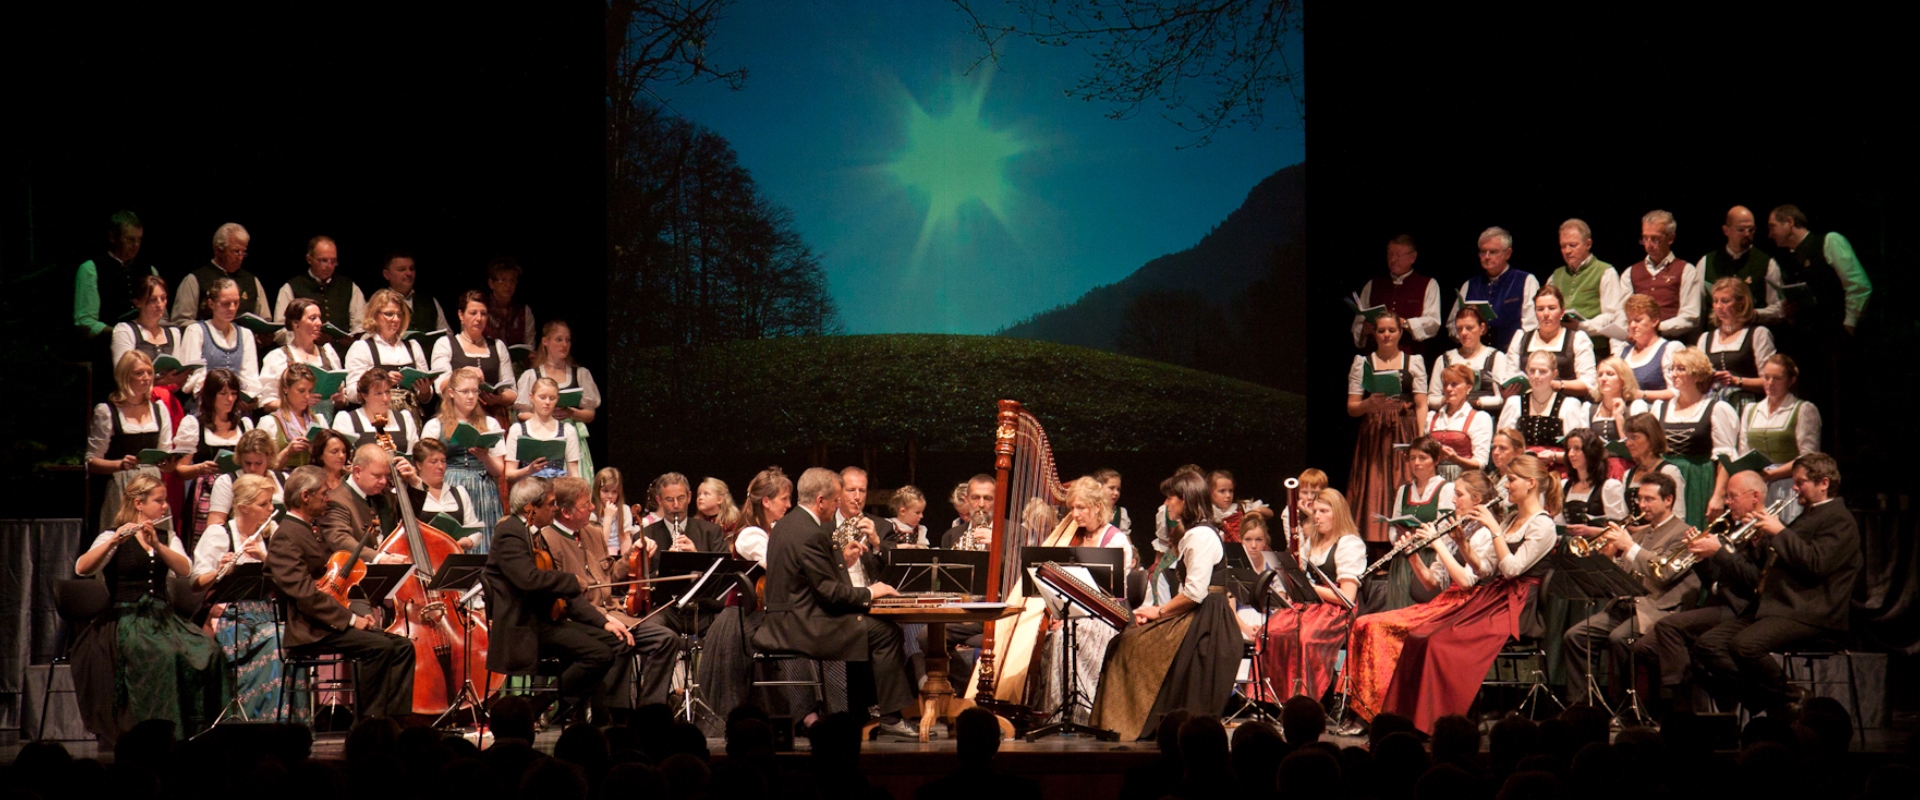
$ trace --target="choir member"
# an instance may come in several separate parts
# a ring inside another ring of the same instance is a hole
[[[260,409],[267,412],[277,411],[281,402],[279,391],[280,379],[291,365],[298,364],[309,368],[339,372],[344,369],[343,362],[334,349],[319,343],[324,322],[320,305],[316,301],[306,298],[296,298],[289,303],[286,310],[288,335],[286,343],[269,351],[264,358],[260,374],[261,388]],[[343,382],[342,389],[323,399],[332,409],[346,406]]]
[[[1603,360],[1596,370],[1599,380],[1596,400],[1587,406],[1587,425],[1605,445],[1623,441],[1627,418],[1648,411],[1648,405],[1643,396],[1634,372],[1621,357],[1616,356]],[[1624,457],[1610,456],[1606,472],[1611,477],[1618,478],[1625,474],[1630,463]]]
[[[1456,501],[1450,482],[1436,472],[1442,448],[1434,438],[1423,436],[1410,443],[1407,454],[1409,481],[1395,489],[1389,518],[1413,517],[1414,525],[1396,525],[1396,539],[1409,534],[1407,529],[1419,524],[1433,523],[1453,513]],[[1384,590],[1371,592],[1361,614],[1402,608],[1426,598],[1426,593],[1414,590],[1415,570],[1409,561],[1422,561],[1422,566],[1431,565],[1432,557],[1422,555],[1411,559],[1397,559],[1389,567]]]
[[[143,720],[161,719],[173,722],[175,736],[195,734],[213,722],[232,694],[231,676],[219,645],[177,614],[170,601],[169,575],[186,577],[193,569],[178,536],[173,533],[164,484],[154,475],[138,475],[122,486],[122,498],[111,521],[114,526],[100,533],[76,561],[75,572],[82,576],[102,575],[112,604],[80,633],[73,646],[73,680],[82,717],[89,730],[110,744]]]
[[[514,258],[504,256],[493,259],[487,266],[487,280],[489,291],[487,298],[487,321],[484,333],[487,339],[504,341],[509,346],[522,346],[530,348],[535,345],[535,317],[530,307],[516,298],[517,285],[523,271],[522,267]]]
[[[235,691],[247,719],[268,719],[279,709],[283,665],[279,655],[279,637],[272,601],[263,599],[216,605],[209,610],[210,624],[228,660],[238,665]],[[194,550],[192,576],[194,589],[211,592],[223,571],[239,564],[265,562],[269,542],[275,532],[274,507],[280,487],[273,479],[259,475],[245,475],[231,485],[232,518],[206,528]]]
[[[1491,416],[1470,404],[1470,387],[1475,384],[1476,374],[1467,364],[1457,363],[1445,368],[1439,375],[1439,392],[1440,406],[1428,416],[1427,431],[1440,448],[1439,473],[1451,481],[1466,470],[1478,471],[1488,462],[1493,429]]]
[[[575,363],[571,355],[571,328],[564,320],[553,320],[543,325],[539,346],[533,353],[532,366],[520,373],[516,387],[516,408],[522,420],[531,416],[531,396],[534,382],[543,377],[553,379],[563,392],[578,390],[580,396],[576,406],[561,405],[554,412],[554,416],[571,426],[581,444],[581,471],[583,475],[593,472],[593,463],[590,449],[584,445],[589,436],[587,425],[594,420],[601,402],[600,392],[589,370]]]
[[[534,385],[531,397],[533,416],[513,423],[508,429],[506,471],[509,482],[528,475],[550,478],[571,475],[578,477],[582,447],[576,437],[574,428],[552,416],[558,400],[558,387],[552,379],[542,377]],[[556,462],[542,456],[523,463],[518,455],[520,442],[525,440],[564,442],[565,451],[564,461]]]
[[[284,613],[282,640],[287,654],[302,658],[324,653],[337,653],[356,662],[353,698],[358,718],[393,718],[411,714],[414,650],[411,640],[381,630],[378,618],[371,609],[350,607],[318,589],[316,582],[326,571],[329,559],[336,551],[360,552],[362,560],[372,557],[377,543],[361,549],[359,532],[340,525],[320,525],[323,517],[350,513],[333,508],[341,494],[365,492],[350,479],[330,493],[326,487],[327,477],[321,468],[310,465],[293,469],[284,488],[288,511],[278,519],[278,528],[268,543],[265,571],[275,590]],[[383,489],[390,464],[383,451],[369,447],[367,480],[375,495]],[[494,607],[491,612],[504,621],[502,609]]]
[[[1571,535],[1592,536],[1601,532],[1591,521],[1598,519],[1623,523],[1628,518],[1624,485],[1618,480],[1608,476],[1604,444],[1592,429],[1583,427],[1571,430],[1566,437],[1567,477],[1562,487],[1563,505],[1561,513],[1556,516],[1556,523],[1566,525]]]
[[[1211,520],[1222,533],[1224,541],[1230,543],[1239,541],[1238,531],[1245,517],[1255,515],[1270,518],[1274,512],[1263,501],[1251,498],[1235,501],[1235,481],[1231,472],[1217,468],[1208,474],[1210,504],[1208,509]]]
[[[380,434],[385,434],[391,442],[393,451],[402,454],[411,452],[414,443],[421,438],[420,428],[411,410],[393,408],[392,390],[398,377],[397,371],[382,367],[371,367],[361,374],[356,386],[357,394],[364,401],[357,409],[339,412],[334,416],[331,427],[346,436],[357,445],[370,441],[377,441]]]
[[[410,316],[409,333],[444,333],[449,331],[448,319],[438,299],[418,295],[416,291],[417,283],[417,261],[409,251],[395,250],[387,253],[383,259],[382,278],[387,281],[387,288],[395,294],[407,308]],[[426,304],[431,304],[431,313],[423,313]]]
[[[1802,643],[1844,641],[1848,629],[1853,588],[1862,565],[1860,537],[1853,514],[1839,497],[1841,476],[1834,459],[1818,452],[1801,455],[1794,463],[1793,482],[1804,512],[1790,523],[1763,512],[1757,515],[1760,546],[1766,553],[1766,564],[1759,586],[1759,600],[1744,613],[1704,634],[1696,650],[1708,672],[1747,708],[1764,710],[1770,718],[1783,718],[1792,695],[1773,653],[1791,650]]]
[[[272,484],[273,504],[284,506],[281,474],[272,468],[279,451],[271,433],[255,428],[244,433],[234,450],[235,460],[239,467],[237,472],[221,474],[213,483],[208,511],[208,525],[223,525],[231,515],[234,501],[233,485],[239,478],[250,475],[264,477]]]
[[[1562,223],[1558,232],[1560,252],[1564,263],[1551,274],[1549,284],[1561,291],[1566,311],[1580,317],[1566,321],[1567,328],[1588,334],[1596,358],[1607,357],[1608,337],[1624,335],[1613,312],[1625,294],[1613,265],[1592,256],[1592,239],[1590,225],[1575,217]]]
[[[1119,471],[1109,468],[1101,468],[1092,474],[1107,487],[1113,511],[1113,516],[1110,522],[1131,536],[1132,528],[1130,516],[1126,509],[1120,505],[1120,494],[1123,477]]]
[[[1109,522],[1110,514],[1106,488],[1092,476],[1084,476],[1069,484],[1067,495],[1072,534],[1061,546],[1113,548],[1122,552],[1122,572],[1133,570],[1132,547],[1125,534]],[[1077,686],[1090,697],[1097,694],[1105,655],[1109,644],[1119,633],[1114,627],[1095,620],[1082,619],[1074,624],[1075,654],[1074,658]],[[1043,708],[1057,708],[1065,692],[1061,672],[1065,641],[1065,630],[1050,627],[1036,649],[1036,656],[1027,673],[1039,684],[1037,693],[1029,692],[1029,701],[1036,696],[1044,698]],[[1072,722],[1086,724],[1086,708],[1074,708]],[[1043,592],[1051,595],[1050,590],[1040,587]]]
[[[623,476],[619,468],[605,467],[595,472],[595,486],[596,508],[593,524],[603,531],[606,538],[605,544],[608,556],[620,556],[639,535],[644,526],[637,522],[626,498]]]
[[[1399,332],[1405,323],[1391,312],[1383,312],[1374,320],[1375,353],[1356,356],[1349,372],[1347,409],[1349,416],[1363,418],[1356,441],[1354,461],[1347,488],[1361,514],[1372,515],[1386,508],[1404,470],[1394,445],[1406,443],[1421,433],[1421,420],[1411,409],[1426,408],[1426,377],[1422,360],[1398,349]],[[1368,516],[1361,528],[1367,540],[1385,541],[1388,532]],[[1391,391],[1376,391],[1382,381],[1375,378],[1377,373],[1394,385]]]
[[[158,276],[157,270],[144,262],[136,263],[144,237],[144,227],[138,215],[129,210],[120,210],[109,216],[107,228],[107,251],[102,257],[82,262],[76,270],[72,322],[84,338],[93,339],[109,332],[111,326],[105,319],[119,313],[118,302],[123,297],[142,296],[139,288],[147,276]],[[117,365],[120,359],[116,354],[112,363]]]
[[[1590,694],[1589,665],[1594,662],[1593,646],[1605,643],[1612,658],[1613,687],[1617,697],[1632,686],[1629,642],[1651,631],[1661,618],[1697,598],[1701,587],[1699,577],[1690,570],[1676,575],[1655,576],[1649,567],[1651,561],[1683,541],[1691,527],[1678,515],[1678,495],[1671,479],[1657,473],[1640,481],[1636,488],[1637,504],[1646,524],[1630,532],[1621,526],[1610,526],[1593,540],[1601,544],[1600,552],[1612,559],[1614,565],[1648,592],[1627,602],[1622,598],[1587,606],[1590,616],[1564,631],[1562,653],[1568,677],[1568,696],[1594,700]]]
[[[110,520],[116,516],[126,482],[139,474],[147,474],[159,480],[164,472],[171,473],[179,455],[173,421],[159,403],[152,399],[153,370],[151,362],[143,351],[131,350],[119,358],[114,371],[116,388],[107,401],[94,407],[88,433],[88,470],[92,477],[90,496],[102,499],[98,509],[89,509],[90,520]],[[142,463],[141,451],[161,450],[173,453],[157,463]]]
[[[1315,581],[1320,602],[1279,611],[1269,615],[1263,669],[1275,687],[1290,696],[1303,695],[1318,699],[1332,687],[1338,652],[1345,646],[1355,614],[1350,605],[1360,603],[1358,578],[1366,565],[1366,549],[1343,496],[1327,488],[1313,496],[1300,565]],[[1323,576],[1335,584],[1329,586],[1319,579]]]
[[[316,434],[311,444],[314,455],[311,463],[322,468],[323,485],[330,494],[345,483],[350,469],[354,445],[342,434],[331,429],[323,429]]]
[[[485,553],[491,540],[494,523],[503,516],[496,480],[503,472],[507,454],[505,436],[491,447],[468,447],[462,452],[449,447],[447,480],[456,486],[463,487],[474,504],[474,512],[485,530],[474,551]],[[435,418],[426,422],[421,431],[422,438],[434,438],[446,443],[462,422],[483,434],[501,432],[498,422],[483,413],[479,403],[481,374],[476,368],[466,367],[457,370],[448,384],[449,389]]]
[[[1222,559],[1223,547],[1219,534],[1208,524],[1205,510],[1209,501],[1205,477],[1198,471],[1181,471],[1162,483],[1162,494],[1177,531],[1172,548],[1179,555],[1175,571],[1178,593],[1164,603],[1142,605],[1134,611],[1135,625],[1116,638],[1108,652],[1107,663],[1088,724],[1118,733],[1124,739],[1152,738],[1164,716],[1175,711],[1216,715],[1226,705],[1244,648],[1227,595],[1213,587],[1213,571]]]
[[[132,300],[137,312],[133,319],[117,322],[112,329],[110,351],[111,363],[116,364],[126,352],[137,349],[146,354],[151,362],[157,362],[162,355],[178,359],[179,330],[165,321],[168,292],[165,281],[156,275],[147,275],[136,285],[140,292]],[[189,373],[183,370],[168,370],[155,375],[153,395],[165,408],[176,409],[180,407],[178,394]]]
[[[234,323],[239,311],[239,290],[232,278],[215,278],[206,286],[202,307],[210,313],[208,318],[189,325],[183,331],[177,353],[182,364],[201,365],[206,369],[193,371],[182,384],[182,391],[190,394],[197,393],[207,371],[214,369],[227,369],[239,378],[240,391],[251,397],[260,394],[258,369],[259,361],[253,336]]]
[[[1756,313],[1753,307],[1753,297],[1748,285],[1738,278],[1729,276],[1714,283],[1710,291],[1712,316],[1715,326],[1699,336],[1698,349],[1707,355],[1713,366],[1714,395],[1724,402],[1732,403],[1737,411],[1756,401],[1763,391],[1759,368],[1776,352],[1769,328],[1755,325]]]
[[[1703,527],[1724,508],[1726,471],[1715,460],[1719,455],[1731,459],[1736,456],[1740,417],[1732,406],[1706,394],[1712,385],[1712,364],[1704,354],[1694,348],[1684,348],[1675,354],[1670,382],[1676,389],[1676,398],[1656,402],[1650,412],[1662,422],[1668,445],[1667,460],[1680,468],[1687,487],[1684,497],[1683,516],[1689,524]]]
[[[1487,327],[1480,307],[1469,306],[1459,310],[1454,321],[1455,336],[1460,343],[1458,347],[1443,354],[1435,361],[1428,391],[1429,405],[1438,408],[1443,402],[1442,374],[1451,366],[1460,365],[1469,369],[1471,377],[1467,397],[1469,405],[1497,414],[1502,402],[1501,385],[1516,373],[1505,352],[1483,345],[1481,341]]]
[[[1788,251],[1780,266],[1784,286],[1805,285],[1806,299],[1796,301],[1790,293],[1783,314],[1798,328],[1812,332],[1818,337],[1827,337],[1838,328],[1851,336],[1872,293],[1872,285],[1848,238],[1836,232],[1812,234],[1807,217],[1796,205],[1777,206],[1770,211],[1768,222],[1769,237],[1775,245]]]
[[[699,485],[695,499],[695,509],[700,518],[719,526],[725,536],[730,541],[740,528],[740,509],[735,505],[729,488],[725,482],[716,477],[706,477]]]
[[[1698,330],[1700,308],[1696,300],[1704,291],[1698,268],[1673,254],[1672,247],[1677,231],[1677,222],[1671,212],[1656,209],[1642,216],[1640,238],[1646,257],[1622,272],[1623,293],[1652,298],[1656,305],[1655,317],[1659,336],[1684,341]]]
[[[300,298],[312,299],[321,307],[323,322],[350,334],[358,334],[367,329],[365,297],[358,286],[344,278],[335,279],[339,263],[337,243],[328,236],[314,236],[307,244],[305,257],[308,269],[289,280],[278,292],[272,319],[284,325],[289,321],[287,313],[293,300]],[[318,337],[322,344],[340,346],[333,336],[323,331]],[[283,332],[281,337],[284,342],[288,334]]]
[[[1514,505],[1514,513],[1502,521],[1483,505],[1462,506],[1461,515],[1480,523],[1491,547],[1487,580],[1478,580],[1463,603],[1442,612],[1409,630],[1380,705],[1380,710],[1409,716],[1419,730],[1432,732],[1434,722],[1444,715],[1466,714],[1496,656],[1508,640],[1518,635],[1524,611],[1547,568],[1543,561],[1559,540],[1551,517],[1560,507],[1559,487],[1539,459],[1523,454],[1515,456],[1506,480],[1506,493]]]
[[[1779,265],[1766,253],[1755,247],[1756,220],[1752,211],[1743,206],[1736,205],[1728,211],[1722,228],[1727,244],[1702,257],[1697,263],[1701,270],[1702,284],[1708,288],[1709,295],[1701,297],[1703,311],[1711,312],[1713,299],[1710,294],[1722,279],[1733,278],[1749,288],[1750,299],[1765,298],[1765,305],[1755,309],[1757,321],[1770,325],[1782,321],[1784,311],[1778,287],[1784,285]]]
[[[1592,392],[1596,381],[1594,347],[1586,333],[1563,326],[1566,314],[1565,299],[1559,288],[1549,285],[1541,289],[1535,296],[1533,306],[1537,328],[1520,333],[1508,353],[1509,362],[1524,367],[1534,352],[1548,352],[1553,358],[1552,390],[1583,398]]]
[[[1622,353],[1622,360],[1632,371],[1644,398],[1649,402],[1673,397],[1674,391],[1667,383],[1667,374],[1671,369],[1673,354],[1683,345],[1658,335],[1657,325],[1659,309],[1654,299],[1645,295],[1637,294],[1624,299],[1621,312],[1625,319],[1628,336],[1623,346],[1616,346],[1614,351]]]
[[[456,315],[460,330],[434,342],[430,361],[432,372],[443,373],[435,388],[443,392],[454,369],[471,366],[482,372],[482,404],[490,411],[512,408],[519,397],[513,375],[513,363],[504,341],[486,338],[487,302],[484,294],[474,289],[463,294],[457,305]]]
[[[187,454],[176,463],[175,474],[184,482],[188,482],[185,537],[184,541],[195,542],[208,525],[215,480],[223,473],[217,457],[222,450],[236,453],[243,435],[253,429],[253,422],[239,412],[240,394],[237,376],[222,367],[205,372],[195,413],[182,418],[178,429],[176,450]]]
[[[417,341],[404,338],[409,321],[407,306],[390,290],[382,289],[365,306],[365,314],[361,322],[368,334],[356,339],[346,351],[346,399],[352,403],[364,402],[357,389],[361,376],[372,367],[379,366],[394,370],[409,368],[429,373],[429,362]],[[415,409],[424,407],[436,390],[433,382],[423,377],[401,388],[411,392],[411,399],[397,404],[401,408]]]
[[[927,504],[926,496],[915,486],[907,485],[895,490],[889,498],[889,506],[894,515],[886,520],[889,526],[881,537],[893,547],[926,548],[930,546],[926,525],[922,524]],[[1109,490],[1110,503],[1113,495]]]
[[[1406,336],[1400,344],[1401,348],[1417,354],[1430,353],[1428,347],[1441,329],[1440,284],[1429,277],[1412,271],[1418,254],[1412,235],[1401,234],[1390,239],[1386,246],[1386,274],[1376,277],[1361,287],[1357,294],[1357,310],[1380,304],[1407,321]],[[1371,340],[1366,315],[1356,312],[1351,328],[1356,347],[1366,348]]]
[[[209,317],[207,309],[196,304],[205,288],[218,278],[225,277],[235,281],[240,293],[239,313],[252,313],[263,319],[273,319],[264,287],[260,279],[244,267],[251,236],[242,225],[230,222],[218,227],[212,236],[212,258],[183,277],[178,286],[177,298],[169,318],[169,325],[182,328]]]
[[[1802,455],[1818,452],[1822,426],[1821,412],[1816,406],[1795,396],[1793,390],[1799,376],[1798,366],[1790,356],[1776,353],[1767,360],[1761,369],[1764,397],[1742,413],[1736,445],[1741,458],[1756,451],[1765,455],[1769,463],[1761,472],[1767,483],[1766,506],[1784,498],[1792,498],[1780,517],[1791,520],[1800,510],[1792,481],[1793,463]]]
[[[1646,476],[1656,473],[1664,474],[1675,481],[1679,497],[1686,497],[1686,476],[1679,467],[1664,458],[1668,448],[1667,432],[1658,417],[1650,413],[1642,413],[1628,418],[1625,430],[1625,447],[1628,452],[1629,468],[1621,479],[1628,508],[1629,529],[1644,525],[1638,504],[1637,486]]]
[[[1532,274],[1511,268],[1509,264],[1512,253],[1512,235],[1504,229],[1496,226],[1481,232],[1477,240],[1481,274],[1471,277],[1458,291],[1461,302],[1456,304],[1448,325],[1450,332],[1455,332],[1458,310],[1472,303],[1485,303],[1490,309],[1489,332],[1484,336],[1486,344],[1500,351],[1507,351],[1516,335],[1523,330],[1533,330],[1537,321],[1530,313],[1539,282]]]
[[[1563,465],[1564,454],[1560,441],[1566,432],[1582,425],[1586,416],[1585,404],[1568,393],[1557,388],[1562,382],[1555,378],[1553,354],[1543,351],[1535,351],[1527,357],[1525,366],[1529,392],[1506,399],[1497,424],[1500,429],[1513,429],[1521,432],[1526,451],[1539,457],[1552,468]]]
[[[1473,514],[1464,513],[1458,525],[1427,547],[1434,553],[1431,561],[1422,553],[1402,557],[1426,593],[1436,593],[1432,599],[1393,610],[1361,616],[1355,624],[1351,647],[1351,707],[1361,719],[1370,722],[1381,712],[1408,634],[1427,622],[1455,610],[1475,596],[1469,591],[1482,580],[1494,577],[1491,536]],[[1483,473],[1465,473],[1451,485],[1459,508],[1471,511],[1496,495]],[[1412,535],[1431,536],[1435,530],[1433,523],[1425,523]]]
[[[464,529],[479,530],[485,528],[476,513],[473,498],[464,487],[447,482],[449,451],[439,439],[420,439],[413,447],[411,459],[417,470],[419,482],[413,487],[417,516],[425,520],[444,514],[456,521]],[[464,552],[474,549],[481,540],[481,533],[472,533],[455,540]],[[458,531],[443,531],[451,536]]]
[[[305,365],[297,364],[287,368],[280,374],[277,391],[280,401],[277,409],[260,420],[259,428],[272,435],[279,449],[273,466],[283,472],[312,462],[314,443],[309,440],[309,434],[317,428],[326,428],[326,421],[314,409],[316,397],[313,391],[315,381],[312,371]]]

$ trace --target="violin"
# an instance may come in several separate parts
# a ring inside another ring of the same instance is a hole
[[[551,553],[542,545],[536,545],[532,550],[534,560],[537,569],[547,571],[555,570],[556,566]],[[568,601],[562,597],[554,597],[549,612],[549,619],[556,622],[564,620],[568,612]],[[534,538],[538,541],[537,533]]]
[[[322,574],[316,581],[315,586],[319,592],[333,598],[343,606],[350,606],[348,595],[351,589],[363,580],[367,572],[367,564],[359,557],[371,538],[378,538],[380,532],[378,524],[370,525],[365,535],[357,542],[353,550],[338,550],[331,555]]]
[[[626,594],[624,610],[629,616],[644,617],[648,615],[652,606],[650,584],[639,583],[631,586]],[[628,575],[642,579],[647,577],[649,570],[649,559],[647,553],[646,541],[642,538],[634,541],[625,557]],[[617,518],[614,522],[618,524]]]

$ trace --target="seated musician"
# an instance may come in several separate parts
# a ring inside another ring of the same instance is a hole
[[[1046,546],[1098,548],[1111,548],[1121,552],[1122,574],[1133,570],[1133,548],[1125,533],[1111,523],[1110,496],[1106,488],[1095,476],[1084,476],[1069,484],[1067,496],[1071,524],[1043,542]],[[1097,620],[1082,619],[1074,625],[1075,678],[1078,688],[1090,698],[1096,694],[1108,645],[1120,632],[1113,627]],[[1029,679],[1039,684],[1041,700],[1034,703],[1036,707],[1051,709],[1059,706],[1065,693],[1062,671],[1065,641],[1063,620],[1055,618],[1049,626],[1049,632],[1037,650],[1041,654],[1028,669]],[[1242,533],[1257,532],[1263,542],[1265,535],[1264,518],[1257,513],[1247,515]],[[1075,710],[1074,722],[1085,724],[1087,716],[1085,707]]]
[[[985,550],[991,536],[991,529],[984,520],[989,520],[995,499],[995,480],[991,475],[977,474],[966,482],[965,510],[942,536],[940,547],[944,549],[958,549]],[[963,537],[971,537],[971,543],[962,544]]]
[[[1659,620],[1650,632],[1634,642],[1634,659],[1657,666],[1660,688],[1655,698],[1657,719],[1662,709],[1693,710],[1693,691],[1688,679],[1688,666],[1695,661],[1704,666],[1706,658],[1690,658],[1690,652],[1705,633],[1743,613],[1754,601],[1760,582],[1760,560],[1751,537],[1744,546],[1729,545],[1718,535],[1696,537],[1687,548],[1697,559],[1701,582],[1713,590],[1698,608],[1674,612]],[[1742,471],[1728,479],[1727,504],[1735,528],[1764,511],[1768,482],[1758,472]]]
[[[601,688],[600,700],[612,708],[636,708],[646,704],[666,703],[670,688],[670,679],[679,640],[669,629],[656,625],[640,625],[640,618],[628,615],[610,588],[602,585],[627,579],[624,562],[601,555],[600,532],[589,523],[595,509],[592,487],[586,480],[575,477],[552,478],[554,505],[552,522],[539,531],[546,548],[552,554],[556,570],[572,574],[586,586],[598,586],[584,590],[584,601],[633,634],[634,651],[645,657],[645,674],[637,698],[625,688],[633,681],[630,659],[618,658],[610,667]]]
[[[856,586],[865,586],[878,579],[885,560],[880,553],[882,542],[879,532],[892,529],[890,523],[876,515],[866,513],[865,508],[868,491],[868,476],[865,470],[858,467],[848,466],[840,471],[842,490],[832,523],[834,528],[851,525],[858,534],[853,537],[862,544],[860,556],[848,565]]]
[[[1568,697],[1586,698],[1592,646],[1604,640],[1608,645],[1615,669],[1614,692],[1622,694],[1632,685],[1629,656],[1632,640],[1651,632],[1661,618],[1679,609],[1683,602],[1698,595],[1701,579],[1690,571],[1663,579],[1654,577],[1647,567],[1652,559],[1680,544],[1691,529],[1676,512],[1677,487],[1666,473],[1652,473],[1645,476],[1636,488],[1640,510],[1649,524],[1633,533],[1613,525],[1594,540],[1622,572],[1635,576],[1649,594],[1634,598],[1632,605],[1609,601],[1597,612],[1565,631],[1563,655],[1569,680]]]
[[[1787,686],[1780,666],[1771,654],[1801,646],[1840,646],[1848,630],[1851,594],[1862,560],[1857,522],[1839,495],[1841,477],[1833,457],[1812,452],[1795,459],[1793,470],[1794,487],[1804,512],[1789,524],[1763,511],[1756,516],[1762,549],[1768,562],[1762,574],[1758,601],[1739,616],[1705,633],[1694,651],[1705,656],[1704,665],[1715,682],[1750,710],[1765,710],[1769,717],[1782,716],[1796,698]]]
[[[1178,594],[1162,604],[1144,605],[1135,610],[1135,625],[1114,639],[1089,724],[1118,733],[1127,740],[1153,737],[1163,716],[1179,709],[1202,715],[1218,714],[1228,701],[1244,647],[1226,594],[1212,586],[1213,571],[1224,555],[1221,539],[1208,522],[1209,493],[1205,476],[1197,470],[1179,472],[1161,484],[1167,514],[1176,533],[1169,543],[1179,558],[1173,569]]]
[[[1299,565],[1314,581],[1314,590],[1321,601],[1272,613],[1267,620],[1263,669],[1276,690],[1318,699],[1333,688],[1338,655],[1347,642],[1360,598],[1358,580],[1367,563],[1366,548],[1344,497],[1336,490],[1322,489],[1312,498]]]
[[[1274,510],[1258,499],[1242,498],[1236,501],[1235,480],[1231,472],[1223,469],[1215,469],[1208,474],[1211,521],[1222,531],[1224,540],[1230,543],[1239,541],[1241,526],[1245,517],[1251,514],[1271,520]]]
[[[360,543],[358,533],[338,526],[321,529],[316,526],[332,505],[325,487],[326,473],[321,467],[309,465],[295,468],[283,485],[287,509],[268,545],[265,571],[285,605],[286,622],[282,640],[290,655],[305,656],[321,653],[339,653],[359,663],[354,697],[360,718],[393,718],[411,713],[414,660],[413,645],[408,639],[382,631],[370,610],[355,611],[317,588],[316,582],[326,571],[329,559],[335,552],[356,552]],[[379,461],[378,482],[385,482],[388,463]],[[361,551],[361,558],[371,557],[377,542]]]
[[[773,530],[768,543],[765,620],[752,635],[752,644],[762,652],[795,653],[818,659],[854,662],[871,661],[875,693],[882,711],[881,730],[889,736],[918,741],[918,726],[907,717],[915,700],[904,670],[899,627],[866,614],[874,600],[898,594],[886,583],[873,583],[863,589],[853,586],[842,555],[832,550],[829,521],[839,501],[840,479],[836,473],[815,467],[802,474],[796,490],[796,507],[785,515]]]
[[[643,528],[644,539],[650,540],[653,553],[672,552],[726,553],[731,550],[725,532],[716,524],[689,514],[689,509],[693,496],[688,479],[679,472],[668,472],[654,480],[654,489],[657,494],[661,518]],[[678,633],[693,633],[697,622],[698,632],[704,634],[710,625],[717,609],[708,608],[697,614],[677,609],[662,612],[654,621]],[[661,567],[656,557],[650,563],[650,568],[657,577]]]
[[[497,522],[484,576],[491,633],[487,663],[488,670],[509,675],[533,675],[541,658],[556,658],[564,665],[559,681],[559,700],[551,719],[563,723],[583,716],[590,702],[602,688],[607,674],[634,643],[633,635],[622,623],[609,619],[586,599],[584,582],[573,573],[554,568],[541,568],[541,556],[551,556],[542,537],[534,532],[553,522],[555,491],[547,478],[527,477],[514,484],[509,494],[510,516]]]

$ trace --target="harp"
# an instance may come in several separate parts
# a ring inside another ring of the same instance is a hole
[[[1067,488],[1060,480],[1047,435],[1039,421],[1015,400],[999,400],[995,448],[995,493],[992,511],[993,542],[989,550],[987,597],[988,601],[1023,602],[1020,590],[1021,548],[1038,544],[1055,528],[1053,510],[1065,501]],[[1013,619],[985,623],[982,648],[974,675],[975,691],[970,695],[979,705],[1020,704],[1024,698],[1026,668],[1030,660],[1038,626],[1032,619],[1044,615],[1043,606],[1037,599],[1032,602],[1040,607]]]

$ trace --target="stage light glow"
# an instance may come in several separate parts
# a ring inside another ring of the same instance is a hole
[[[1014,190],[1006,175],[1007,161],[1029,147],[1009,131],[992,129],[980,115],[989,81],[984,75],[970,86],[955,82],[952,107],[936,118],[915,100],[908,99],[905,124],[906,146],[887,166],[888,173],[928,206],[916,251],[923,255],[934,232],[952,228],[975,202],[1003,224],[1007,221]]]

